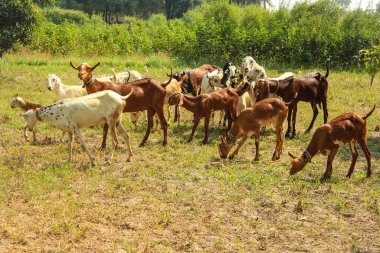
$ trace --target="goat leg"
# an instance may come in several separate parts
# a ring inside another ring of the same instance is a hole
[[[72,145],[73,137],[73,133],[70,131],[68,134],[69,137],[68,142],[68,148],[69,156],[68,161],[71,162],[72,160]],[[65,133],[64,131],[63,133]]]
[[[366,135],[365,137],[364,135],[363,140],[359,140],[358,142],[365,155],[367,163],[367,177],[370,177],[372,173],[371,170],[371,154],[367,146]]]
[[[194,114],[194,122],[191,134],[189,140],[188,138],[188,142],[191,142],[193,139],[195,131],[198,125],[200,120],[200,116],[198,114]]]
[[[234,159],[234,158],[238,153],[240,149],[245,142],[249,137],[249,136],[244,135],[242,139],[239,143],[237,147],[234,151],[229,157],[229,159]]]
[[[157,113],[157,115],[160,121],[161,127],[163,131],[164,135],[164,139],[162,145],[165,146],[167,145],[167,132],[168,124],[164,116],[163,110],[158,110]]]
[[[255,142],[256,154],[254,160],[255,161],[259,161],[259,150],[260,134],[260,129],[257,129],[255,133]]]
[[[129,162],[131,157],[133,156],[131,149],[130,143],[130,139],[129,135],[125,130],[122,125],[121,122],[118,122],[116,125],[117,128],[119,133],[122,135],[126,142],[127,147],[128,151],[128,155],[127,160]]]
[[[103,128],[103,138],[102,142],[101,147],[100,149],[102,150],[106,149],[106,141],[108,132],[108,128],[109,128],[107,123],[106,122]]]
[[[205,115],[204,120],[204,125],[205,135],[204,139],[202,143],[205,144],[209,143],[208,142],[208,137],[209,123],[211,114],[207,114],[209,115]]]
[[[86,152],[88,155],[90,159],[91,163],[92,166],[96,166],[95,165],[94,157],[91,154],[86,145],[82,137],[81,131],[78,129],[74,129],[74,132],[78,138],[79,141],[82,147]],[[108,126],[107,127],[108,129]]]
[[[155,112],[154,110],[150,108],[150,109],[147,110],[148,122],[146,133],[142,141],[139,146],[140,147],[144,146],[146,142],[149,137],[151,129],[153,126],[153,119]]]
[[[327,167],[325,172],[321,179],[322,183],[323,182],[331,178],[332,170],[332,162],[334,159],[339,147],[339,145],[335,145],[328,156],[327,163]]]
[[[345,176],[348,178],[350,178],[354,170],[355,165],[358,157],[358,152],[356,148],[356,145],[354,141],[353,141],[349,143],[352,155],[352,160],[350,168],[348,174]]]
[[[25,125],[23,127],[23,135],[26,141],[29,141],[29,138],[27,134],[27,126],[28,128],[27,123],[25,123]]]
[[[288,126],[285,136],[285,138],[290,138],[291,124],[292,114],[293,106],[291,105],[289,105],[288,112]]]
[[[316,118],[319,113],[319,112],[316,105],[315,101],[314,100],[312,103],[311,101],[311,106],[313,110],[313,117],[311,122],[308,128],[305,132],[305,134],[308,134],[312,128],[314,124]]]
[[[295,125],[296,123],[297,107],[297,104],[294,104],[293,110],[292,121],[292,134],[291,138],[293,139],[295,137],[296,131]]]

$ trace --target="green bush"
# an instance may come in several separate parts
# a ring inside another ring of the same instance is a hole
[[[357,55],[359,50],[378,44],[380,40],[380,13],[373,11],[348,11],[343,9],[333,0],[322,0],[312,3],[298,3],[290,11],[284,8],[274,11],[265,10],[258,5],[250,5],[244,6],[229,4],[227,0],[208,1],[187,12],[182,19],[167,20],[165,16],[161,14],[152,15],[148,20],[139,20],[128,16],[124,23],[111,25],[106,24],[99,15],[94,15],[90,18],[84,14],[77,11],[64,11],[57,8],[44,10],[44,14],[50,22],[45,22],[35,32],[30,47],[35,50],[61,55],[70,54],[78,54],[82,56],[103,55],[124,55],[128,56],[142,54],[163,53],[176,57],[189,63],[203,61],[221,65],[230,59],[238,64],[245,55],[251,55],[263,65],[284,63],[295,65],[312,66],[324,64],[329,57],[332,64],[347,67],[357,66]]]
[[[89,22],[90,18],[84,13],[80,11],[74,10],[69,10],[63,9],[56,7],[52,8],[47,8],[43,9],[43,14],[47,20],[54,23],[55,24],[61,24],[66,21],[74,23],[85,24],[83,23]]]

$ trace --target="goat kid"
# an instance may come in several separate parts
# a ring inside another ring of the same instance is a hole
[[[289,155],[292,159],[291,164],[290,175],[293,175],[303,169],[307,163],[311,162],[311,160],[318,152],[328,156],[326,170],[321,179],[323,181],[331,178],[332,170],[332,163],[339,148],[339,144],[349,144],[352,155],[351,165],[347,174],[346,177],[350,178],[354,170],[358,154],[356,147],[356,142],[359,144],[365,155],[367,162],[367,177],[371,177],[371,154],[367,145],[367,134],[366,119],[372,114],[375,109],[375,105],[372,110],[365,116],[361,116],[353,112],[345,113],[335,118],[328,123],[317,128],[309,144],[301,157],[297,157],[290,152]]]
[[[109,159],[109,161],[112,159],[114,150],[116,147],[117,142],[116,129],[122,134],[127,144],[128,152],[127,161],[129,161],[132,155],[128,133],[124,129],[121,124],[121,118],[122,112],[126,104],[126,99],[132,95],[133,89],[127,96],[121,96],[115,92],[108,90],[77,98],[65,99],[52,105],[46,107],[42,107],[35,110],[29,110],[21,115],[27,120],[29,128],[34,128],[34,125],[38,120],[48,122],[65,132],[69,133],[68,149],[69,151],[69,161],[72,161],[72,143],[73,133],[77,136],[79,141],[89,157],[92,165],[96,165],[94,158],[88,149],[82,137],[80,128],[94,126],[106,122],[111,130],[113,145]]]
[[[284,140],[283,133],[283,123],[286,118],[289,103],[285,103],[276,98],[268,98],[256,103],[253,107],[243,110],[238,117],[233,123],[230,131],[221,136],[221,143],[218,145],[220,158],[226,159],[231,149],[234,145],[238,138],[242,137],[242,138],[237,147],[229,157],[229,159],[233,159],[238,153],[240,149],[247,139],[253,135],[255,135],[256,154],[254,160],[257,161],[259,160],[260,129],[265,126],[272,125],[276,128],[276,147],[272,157],[272,161],[279,159],[282,152],[283,140]]]
[[[30,102],[25,100],[17,95],[15,95],[12,99],[11,104],[11,108],[21,108],[24,112],[29,110],[32,109],[36,109],[44,106],[41,106],[43,105],[32,103]],[[29,138],[26,131],[28,128],[28,130],[33,132],[33,142],[31,143],[35,144],[37,142],[36,137],[37,125],[35,124],[32,129],[28,127],[28,124],[27,121],[23,127],[23,135],[26,141],[29,141]]]

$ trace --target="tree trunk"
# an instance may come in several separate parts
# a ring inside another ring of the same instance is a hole
[[[373,74],[371,77],[370,87],[371,86],[373,85],[374,78],[376,74]]]

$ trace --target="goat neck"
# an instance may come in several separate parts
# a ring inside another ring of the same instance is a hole
[[[65,92],[63,87],[65,86],[62,82],[57,76],[56,79],[56,80],[53,86],[53,90],[56,95],[61,98],[65,96]]]
[[[108,89],[106,84],[105,82],[101,82],[95,79],[94,79],[92,83],[88,85],[85,85],[86,90],[88,94],[96,93],[97,92]]]
[[[199,99],[199,95],[198,97],[192,97],[184,95],[182,95],[183,97],[183,103],[184,104],[180,105],[189,111],[194,112],[196,111],[196,100]]]

